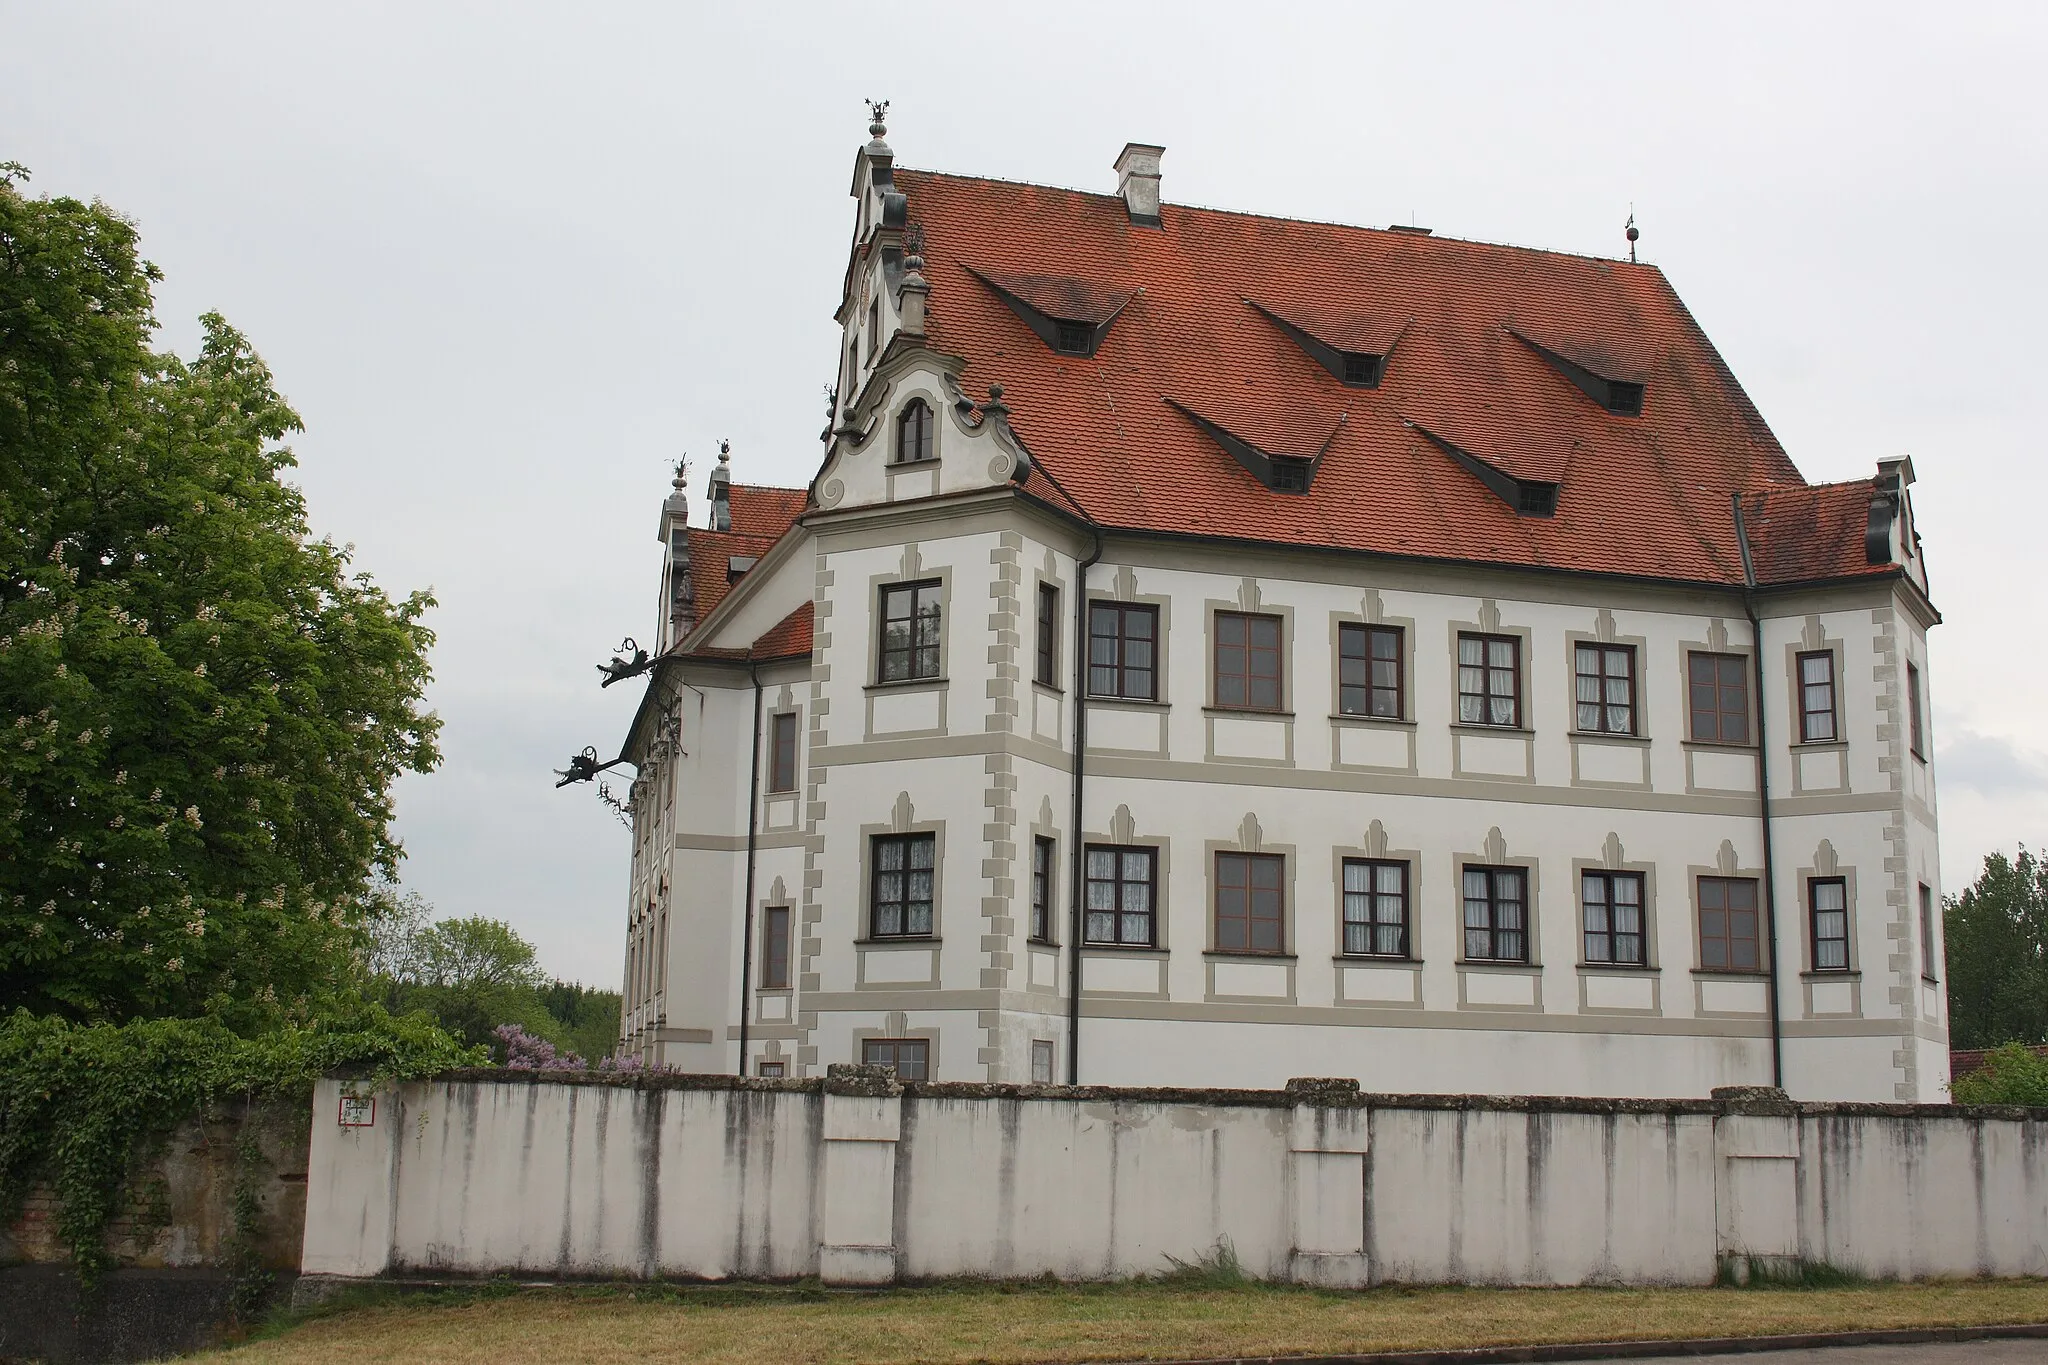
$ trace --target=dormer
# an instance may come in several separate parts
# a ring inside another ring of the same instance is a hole
[[[992,292],[1005,306],[1055,353],[1083,358],[1094,356],[1116,320],[1135,294],[1073,277],[1017,273],[987,269],[962,262],[964,268]]]
[[[1378,389],[1395,346],[1407,322],[1360,312],[1344,313],[1272,305],[1247,297],[1243,301],[1294,342],[1301,350],[1347,388]]]
[[[1170,396],[1162,400],[1186,418],[1266,488],[1279,493],[1307,494],[1324,456],[1346,425],[1341,415],[1328,435],[1312,446],[1286,427],[1290,425],[1248,412],[1213,418]]]
[[[1549,518],[1555,515],[1561,487],[1561,470],[1531,460],[1483,455],[1412,420],[1405,423],[1477,479],[1496,496],[1518,517]]]
[[[1507,331],[1548,363],[1552,369],[1609,413],[1633,418],[1642,414],[1646,394],[1647,374],[1641,366],[1608,348],[1554,340],[1537,340],[1518,327],[1510,326]]]

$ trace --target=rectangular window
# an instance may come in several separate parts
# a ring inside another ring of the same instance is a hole
[[[861,1040],[861,1063],[872,1066],[893,1066],[897,1079],[907,1081],[922,1081],[928,1079],[928,1039],[884,1039],[871,1038]]]
[[[886,682],[940,677],[940,583],[933,581],[917,583],[885,586],[881,590],[880,681]]]
[[[1582,906],[1585,960],[1589,963],[1641,966],[1646,964],[1643,906],[1643,878],[1637,873],[1588,872],[1582,874]]]
[[[872,847],[870,935],[874,938],[924,936],[932,934],[934,877],[935,835],[921,834],[874,836]]]
[[[1339,626],[1339,714],[1399,720],[1405,716],[1403,632],[1397,627],[1344,624]]]
[[[1748,878],[1700,877],[1698,881],[1700,964],[1704,971],[1761,971],[1757,881]]]
[[[1141,847],[1088,846],[1085,857],[1085,939],[1092,944],[1150,947],[1155,944],[1155,891],[1156,857],[1154,849]]]
[[[1520,642],[1518,638],[1460,633],[1458,639],[1459,685],[1459,719],[1462,724],[1513,727],[1520,726]]]
[[[1934,900],[1931,888],[1921,883],[1918,887],[1918,901],[1923,979],[1931,983],[1937,981]]]
[[[1690,713],[1690,738],[1697,742],[1748,745],[1747,661],[1743,656],[1697,652],[1688,653],[1688,693]]]
[[[1039,1039],[1032,1042],[1031,1063],[1031,1076],[1033,1084],[1052,1084],[1054,1080],[1054,1043],[1050,1040]]]
[[[1035,837],[1033,843],[1031,898],[1030,938],[1041,943],[1052,943],[1052,888],[1054,841],[1046,837]]]
[[[1220,611],[1215,616],[1214,662],[1215,682],[1215,705],[1221,708],[1265,710],[1279,710],[1282,704],[1281,665],[1281,621],[1280,617]]]
[[[1523,962],[1528,961],[1526,875],[1522,868],[1465,867],[1463,875],[1465,957],[1469,960]]]
[[[1094,696],[1151,701],[1157,699],[1157,607],[1099,601],[1090,606],[1089,694]]]
[[[1285,950],[1284,919],[1284,858],[1280,855],[1221,853],[1216,854],[1215,947],[1218,952],[1280,953]]]
[[[1059,591],[1055,585],[1040,583],[1037,594],[1035,681],[1043,685],[1056,687],[1056,652],[1058,604]]]
[[[757,1075],[761,1078],[786,1078],[786,1062],[777,1060],[773,1061],[764,1060],[757,1063]]]
[[[1850,964],[1848,946],[1848,926],[1846,902],[1846,881],[1840,877],[1810,880],[1808,885],[1813,967],[1816,971],[1848,971]]]
[[[1801,740],[1808,743],[1837,740],[1834,659],[1831,650],[1798,654],[1797,664],[1800,686]]]
[[[762,934],[762,961],[760,981],[760,989],[787,989],[790,985],[790,937],[789,932],[790,910],[788,906],[770,906],[764,910]]]
[[[1631,735],[1636,733],[1635,702],[1635,650],[1631,647],[1580,643],[1575,650],[1576,727],[1579,731]]]
[[[1921,679],[1918,667],[1909,661],[1906,670],[1908,696],[1910,753],[1917,758],[1925,759]]]
[[[1410,957],[1408,927],[1408,866],[1406,862],[1353,859],[1344,859],[1342,869],[1343,950],[1344,954],[1405,958]]]
[[[771,793],[794,792],[797,782],[798,730],[798,716],[794,713],[778,713],[771,718],[771,755],[769,789]]]

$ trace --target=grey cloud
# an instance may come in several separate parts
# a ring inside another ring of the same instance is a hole
[[[2017,793],[2048,793],[2048,759],[2020,749],[2004,738],[1962,729],[1955,738],[1939,746],[1936,753],[1938,778],[1944,786],[1965,788],[1987,796]]]

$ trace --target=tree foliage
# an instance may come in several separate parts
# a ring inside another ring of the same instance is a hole
[[[2048,865],[2023,845],[2015,859],[1996,852],[1987,856],[1978,880],[1958,897],[1947,899],[1944,916],[1951,1036],[1954,1047],[1987,1048],[2009,1042],[2048,1043]]]
[[[421,707],[432,635],[421,622],[433,600],[422,592],[395,599],[348,566],[349,549],[310,537],[302,495],[281,477],[295,462],[283,439],[301,426],[248,342],[215,313],[204,317],[204,343],[191,363],[151,349],[155,268],[140,259],[134,226],[101,204],[24,195],[0,167],[0,1004],[86,1020],[209,1012],[256,1027],[264,1018],[299,1017],[348,963],[368,875],[396,869],[390,788],[399,773],[435,767],[438,720]]]
[[[1952,1081],[1951,1096],[1958,1104],[2001,1104],[2048,1108],[2048,1060],[2024,1044],[2015,1042],[2003,1045],[1988,1052],[1979,1068]]]

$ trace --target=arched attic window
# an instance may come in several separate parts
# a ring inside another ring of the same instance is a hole
[[[898,418],[895,463],[904,464],[933,459],[934,426],[932,410],[922,398],[911,400],[902,410]]]

